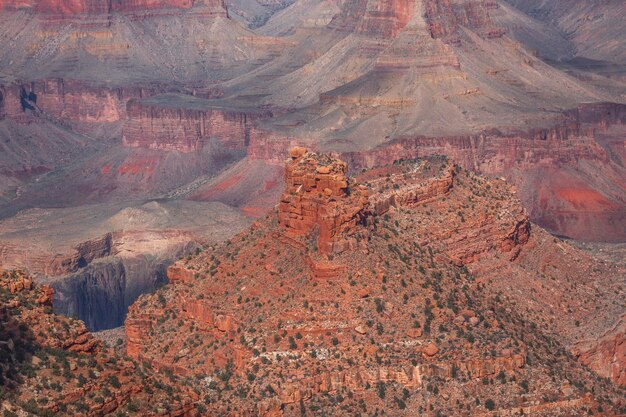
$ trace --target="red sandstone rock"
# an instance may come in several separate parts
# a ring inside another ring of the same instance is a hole
[[[178,282],[184,283],[193,282],[194,278],[194,274],[190,271],[180,266],[176,265],[170,265],[167,270],[167,275],[169,282],[175,283]]]
[[[367,204],[367,193],[363,188],[353,187],[348,191],[347,165],[313,153],[304,153],[303,149],[297,148],[292,151],[292,161],[286,165],[285,172],[286,189],[279,205],[279,220],[286,229],[288,234],[298,235],[315,233],[317,249],[322,253],[340,253],[351,248],[356,248],[361,237],[355,235],[357,223],[364,214],[364,210]]]
[[[122,135],[123,144],[128,147],[169,150],[175,150],[186,153],[200,150],[208,146],[211,141],[216,141],[224,151],[242,151],[246,149],[251,140],[251,136],[257,135],[253,125],[255,121],[266,118],[271,117],[272,113],[268,111],[234,111],[217,108],[198,109],[194,107],[189,108],[184,107],[184,103],[179,107],[159,102],[148,102],[136,100],[129,100],[126,110],[128,117],[124,124]]]
[[[422,352],[425,356],[429,357],[433,357],[440,351],[434,343],[429,343],[428,345],[423,348],[422,347]]]

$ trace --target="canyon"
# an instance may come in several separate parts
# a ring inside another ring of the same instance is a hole
[[[0,267],[9,270],[28,266],[30,272],[55,290],[55,308],[57,312],[82,319],[92,331],[122,326],[128,308],[140,294],[154,290],[167,281],[166,270],[169,264],[210,242],[216,242],[229,236],[233,231],[244,227],[249,223],[244,217],[221,203],[165,202],[149,202],[120,205],[89,205],[80,209],[32,209],[23,211],[9,221],[3,222],[0,229],[2,261]]]
[[[391,407],[393,416],[412,411],[434,415],[454,402],[457,415],[491,415],[485,400],[491,399],[502,416],[521,412],[540,415],[623,412],[624,359],[623,244],[626,240],[626,81],[624,8],[620,1],[416,0],[146,0],[95,2],[91,0],[0,0],[0,189],[0,270],[23,270],[35,286],[54,290],[53,312],[84,321],[78,333],[116,329],[131,360],[120,368],[153,376],[151,369],[169,373],[181,399],[171,411],[164,406],[162,386],[147,388],[140,401],[156,415],[255,415],[272,416],[337,412],[340,403],[356,413]],[[92,416],[120,409],[129,414],[130,377],[101,405],[90,404]],[[59,413],[59,397],[49,405]]]
[[[105,268],[127,268],[123,250],[136,251],[136,242],[127,248],[116,233],[73,246],[74,252],[42,266],[76,272],[71,276],[41,284],[30,276],[17,270],[0,274],[0,290],[3,337],[1,366],[3,410],[10,412],[75,413],[96,416],[112,413],[180,416],[221,415],[291,416],[316,413],[367,412],[382,407],[391,415],[406,415],[416,410],[471,415],[530,413],[541,416],[586,414],[617,415],[624,409],[624,290],[622,278],[626,272],[623,249],[604,253],[556,238],[532,222],[515,191],[505,180],[482,177],[441,156],[399,160],[359,171],[355,178],[347,162],[297,146],[291,150],[283,171],[284,190],[273,210],[224,240],[217,237],[167,268],[168,283],[131,303],[123,332],[93,337],[82,321],[52,313],[70,306],[77,289],[98,280],[101,284],[76,298],[88,309],[108,309],[107,319],[120,313],[99,290],[112,286],[113,292],[124,293],[123,280],[108,280]],[[142,226],[171,220],[153,215],[160,207],[153,201],[113,217]],[[39,213],[15,225],[16,230],[46,217]],[[75,214],[71,208],[57,227],[70,220]],[[149,235],[142,244],[156,245],[155,235]],[[197,206],[186,207],[197,217]],[[119,263],[108,261],[114,253]]]
[[[167,380],[151,370],[118,355],[113,348],[108,347],[90,333],[83,322],[53,313],[52,308],[55,292],[50,286],[34,284],[33,278],[20,271],[0,274],[0,296],[3,302],[0,311],[1,358],[0,363],[0,393],[2,397],[0,408],[5,415],[57,415],[78,414],[88,416],[101,416],[116,412],[131,412],[151,401],[159,407],[158,416],[187,416],[190,409],[194,409],[188,390],[176,385],[170,386]],[[174,401],[169,394],[179,398]]]

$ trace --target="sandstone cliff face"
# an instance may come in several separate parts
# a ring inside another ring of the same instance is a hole
[[[93,261],[100,258],[111,256],[113,243],[112,234],[108,233],[100,238],[97,238],[80,243],[74,247],[67,254],[34,253],[30,252],[27,248],[19,247],[13,242],[4,241],[0,244],[1,264],[4,268],[12,268],[27,264],[29,269],[32,274],[39,274],[53,276],[63,275],[73,273],[86,266]]]
[[[124,146],[168,150],[176,150],[182,152],[191,152],[211,147],[229,151],[245,151],[255,133],[253,126],[255,120],[270,117],[272,113],[255,111],[249,113],[215,109],[198,110],[190,108],[175,108],[144,104],[138,101],[129,101],[127,108],[128,118],[123,126],[122,139]]]
[[[111,233],[108,233],[102,237],[103,238],[91,240],[78,244],[75,248],[75,254],[68,258],[55,259],[55,261],[50,269],[45,268],[40,271],[35,267],[32,271],[52,275],[58,275],[75,272],[79,269],[85,267],[93,261],[100,258],[110,256],[112,252],[113,239]]]
[[[443,38],[449,42],[456,43],[461,41],[456,36],[461,26],[471,29],[475,31],[482,36],[489,38],[500,37],[504,35],[505,31],[494,24],[490,18],[489,11],[498,8],[498,2],[494,0],[467,0],[463,1],[439,0],[429,0],[424,2],[425,8],[426,18],[429,24],[429,30],[434,38]]]
[[[415,2],[410,2],[399,0],[390,0],[386,1],[365,1],[365,7],[364,14],[360,23],[357,29],[357,33],[365,34],[372,37],[391,38],[397,35],[400,30],[405,27],[412,17],[416,6]]]
[[[59,79],[47,79],[23,83],[19,83],[2,86],[3,96],[2,102],[3,115],[17,121],[28,121],[28,110],[41,112],[50,117],[63,123],[74,123],[78,122],[93,123],[108,123],[117,122],[126,118],[126,102],[130,99],[151,95],[158,91],[158,87],[151,88],[133,87],[119,88],[95,87],[79,81]]]
[[[279,220],[286,229],[288,234],[299,235],[315,234],[317,249],[323,253],[338,253],[357,247],[359,239],[366,238],[357,234],[357,223],[362,222],[364,217],[364,210],[367,204],[367,194],[364,189],[357,187],[349,187],[346,164],[307,152],[305,148],[294,148],[291,154],[292,161],[285,166],[285,191],[279,205]]]

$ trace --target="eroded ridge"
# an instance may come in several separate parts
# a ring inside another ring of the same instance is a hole
[[[513,189],[503,181],[483,178],[462,170],[443,157],[401,161],[349,177],[347,164],[329,156],[294,148],[286,165],[286,187],[277,209],[234,238],[176,263],[168,272],[172,283],[152,295],[143,296],[131,307],[126,324],[128,354],[160,370],[204,382],[199,387],[207,408],[216,415],[300,416],[320,413],[372,414],[383,408],[388,415],[447,412],[462,415],[512,414],[531,411],[534,415],[573,415],[601,409],[609,413],[621,407],[619,389],[581,365],[566,351],[570,346],[558,339],[569,328],[561,327],[553,334],[539,330],[537,318],[501,294],[486,288],[482,277],[496,278],[483,265],[492,263],[507,274],[496,279],[511,286],[524,273],[539,279],[542,267],[528,262],[528,254],[535,250],[561,252],[563,244],[545,239],[545,232],[532,226]],[[605,392],[608,400],[600,406],[592,392]]]

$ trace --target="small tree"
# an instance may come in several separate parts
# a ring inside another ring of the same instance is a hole
[[[495,404],[493,400],[491,399],[487,399],[485,402],[485,407],[489,410],[491,411],[494,410],[495,406]]]

